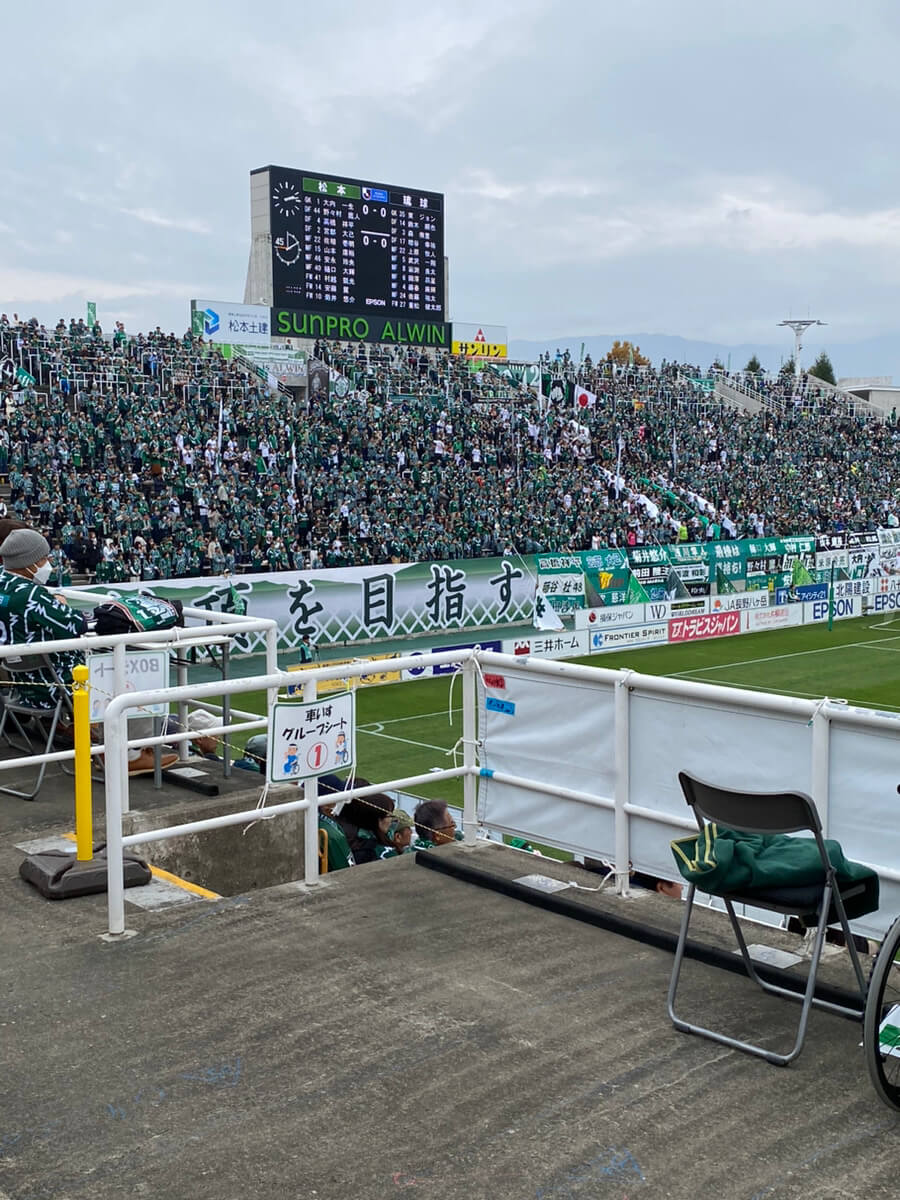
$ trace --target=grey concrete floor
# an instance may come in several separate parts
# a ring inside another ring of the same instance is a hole
[[[311,889],[300,883],[151,913],[128,907],[133,938],[105,943],[105,897],[49,903],[18,879],[15,843],[49,822],[30,822],[38,807],[4,800],[0,860],[0,1196],[15,1200],[115,1200],[130,1195],[178,1200],[261,1200],[289,1198],[376,1200],[405,1194],[434,1200],[701,1197],[769,1198],[896,1197],[900,1117],[880,1104],[868,1082],[856,1023],[814,1012],[805,1051],[786,1071],[672,1029],[664,1010],[671,954],[425,869],[412,856],[336,874]],[[789,1038],[797,1006],[763,996],[744,978],[695,963],[686,964],[683,1002],[775,1045]],[[573,868],[484,843],[472,852],[453,845],[438,852],[508,878],[536,870],[565,879]],[[677,927],[679,904],[653,895],[630,901],[577,892],[579,904],[624,912],[665,930]],[[726,941],[721,918],[707,912],[698,927],[711,942]],[[841,956],[827,965],[834,978],[846,970]]]

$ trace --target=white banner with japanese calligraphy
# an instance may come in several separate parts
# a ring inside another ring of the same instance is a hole
[[[487,558],[418,564],[386,564],[295,572],[277,572],[219,578],[154,581],[150,583],[105,585],[101,591],[130,592],[147,589],[163,597],[177,599],[190,606],[208,609],[210,613],[235,611],[235,604],[245,603],[247,615],[278,621],[280,650],[297,648],[304,634],[309,634],[313,642],[324,644],[365,642],[433,633],[437,642],[465,642],[467,638],[447,636],[448,629],[462,634],[486,627],[532,623],[535,581],[520,559]],[[238,649],[249,653],[264,648],[264,635],[252,634],[238,639]]]

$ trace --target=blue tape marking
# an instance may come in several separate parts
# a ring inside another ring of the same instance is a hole
[[[482,767],[479,772],[479,776],[488,778],[493,777],[494,773],[493,769]]]
[[[486,710],[511,715],[515,715],[515,703],[510,701],[504,700],[494,697],[487,697],[485,704]]]

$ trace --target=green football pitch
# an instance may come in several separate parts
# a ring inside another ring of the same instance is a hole
[[[843,699],[856,706],[900,712],[900,619],[863,618],[836,622],[829,632],[826,623],[685,644],[624,651],[575,660],[592,666],[614,669],[628,667],[638,672],[813,699],[826,696]],[[357,690],[357,774],[378,781],[422,774],[462,762],[458,747],[461,734],[461,685],[448,677],[361,688]],[[461,804],[462,784],[457,780],[415,788],[423,798],[438,795],[457,805]],[[264,695],[252,694],[234,698],[238,707],[263,712]]]

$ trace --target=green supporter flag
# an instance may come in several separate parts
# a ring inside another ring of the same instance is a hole
[[[89,329],[93,329],[93,328],[97,321],[96,308],[96,302],[91,302],[86,302],[87,324]]]
[[[831,631],[833,626],[835,606],[834,587],[835,564],[832,562],[831,567],[830,580],[828,594],[828,630]]]
[[[231,611],[237,615],[242,616],[247,614],[247,602],[244,596],[238,592],[232,583],[230,590]]]
[[[625,604],[632,604],[645,603],[649,601],[649,596],[638,579],[631,573],[628,580]]]
[[[803,586],[815,583],[812,575],[799,558],[794,560],[792,568],[792,586]]]
[[[674,569],[670,569],[666,582],[666,594],[669,599],[690,599],[690,594],[678,574]]]
[[[737,590],[728,578],[724,574],[721,567],[716,566],[716,583],[718,594],[735,594]]]

